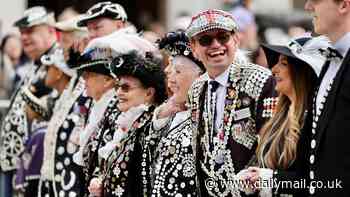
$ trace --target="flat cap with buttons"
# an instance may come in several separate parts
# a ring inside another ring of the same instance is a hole
[[[192,17],[192,18],[191,22],[186,31],[187,37],[191,38],[203,32],[209,31],[215,29],[222,29],[228,31],[232,31],[236,32],[238,30],[238,26],[232,15],[230,13],[220,10],[212,9],[208,9],[210,10],[203,11]]]

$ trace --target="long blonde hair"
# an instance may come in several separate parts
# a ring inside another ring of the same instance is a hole
[[[300,130],[302,128],[304,121],[304,115],[307,105],[309,99],[309,95],[313,87],[312,83],[313,83],[315,77],[310,66],[303,62],[292,58],[288,58],[288,66],[290,69],[291,78],[293,82],[293,89],[295,93],[296,100],[293,103],[285,94],[280,94],[274,115],[264,126],[261,131],[261,136],[257,152],[259,162],[261,166],[273,169],[286,169],[292,164],[296,157],[297,145],[299,140]]]

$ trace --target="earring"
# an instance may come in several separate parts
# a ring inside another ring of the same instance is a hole
[[[58,80],[62,78],[63,74],[64,73],[59,73],[61,74],[56,75],[56,80]]]

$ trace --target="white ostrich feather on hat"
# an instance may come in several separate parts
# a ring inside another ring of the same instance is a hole
[[[84,52],[84,53],[94,49],[100,48],[99,49],[107,48],[111,50],[111,53],[107,55],[112,57],[109,58],[112,58],[118,55],[127,53],[133,50],[137,50],[140,54],[145,55],[146,52],[153,52],[157,50],[156,46],[150,42],[145,39],[141,37],[132,30],[132,28],[126,28],[106,36],[94,39],[89,43]],[[106,56],[106,54],[101,54],[101,56]]]
[[[319,37],[314,37],[304,43],[304,45],[302,46],[298,43],[293,40],[298,39],[298,38],[293,39],[290,43],[288,48],[293,49],[289,46],[294,45],[292,43],[298,44],[297,45],[299,49],[300,47],[298,55],[299,53],[312,54],[318,55],[321,54],[317,51],[320,49],[325,49],[331,46],[331,43],[329,39],[325,36],[317,36]],[[294,52],[293,50],[292,52]]]
[[[314,70],[317,75],[319,75],[323,65],[326,60],[326,58],[320,51],[320,49],[326,49],[331,46],[330,40],[325,36],[317,36],[319,37],[314,37],[311,39],[305,42],[303,46],[302,46],[297,42],[293,40],[289,43],[288,47],[295,56],[299,59],[309,64]]]

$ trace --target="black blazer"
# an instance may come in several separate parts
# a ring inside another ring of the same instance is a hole
[[[303,135],[306,140],[304,152],[308,152],[307,157],[303,156],[299,156],[304,160],[302,163],[307,163],[307,170],[299,168],[299,172],[303,172],[305,177],[309,179],[311,169],[314,173],[314,180],[319,181],[319,185],[323,188],[316,188],[314,194],[309,196],[326,197],[332,196],[341,197],[350,197],[350,148],[349,146],[350,132],[350,51],[348,51],[339,70],[334,79],[332,87],[329,93],[322,113],[316,127],[316,134],[314,137],[311,133],[312,119],[310,112],[307,118],[307,125],[304,130]],[[312,150],[310,144],[312,139],[316,140],[316,147]],[[313,155],[315,159],[313,165],[310,161],[310,156]]]
[[[273,196],[279,197],[282,194],[291,194],[298,197],[304,197],[308,196],[308,191],[307,187],[309,184],[309,180],[307,175],[309,167],[308,166],[308,159],[310,143],[310,138],[305,127],[301,130],[301,134],[298,142],[297,149],[297,155],[296,159],[291,166],[287,169],[279,170],[280,169],[274,170],[273,177],[274,182],[273,189]]]
[[[291,194],[298,197],[304,197],[308,196],[308,191],[307,187],[309,183],[308,176],[307,177],[309,167],[308,166],[308,160],[310,149],[310,141],[311,137],[308,132],[311,131],[311,124],[306,124],[312,121],[312,113],[310,116],[306,116],[305,123],[303,128],[300,132],[300,137],[298,141],[297,148],[297,155],[295,161],[286,169],[275,169],[273,173],[273,185],[272,192],[274,197],[284,196],[282,194]],[[310,95],[309,104],[307,111],[310,112],[312,109],[312,95]]]

